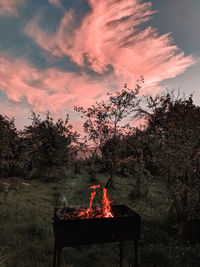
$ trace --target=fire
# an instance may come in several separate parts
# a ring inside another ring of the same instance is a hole
[[[90,189],[95,189],[100,188],[100,185],[96,185],[98,186],[94,185],[89,188]]]
[[[85,211],[81,211],[78,215],[78,217],[81,217],[88,218],[92,216],[93,218],[92,213],[93,213],[92,204],[94,198],[96,194],[96,191],[92,192],[91,194],[89,208]]]
[[[111,201],[108,199],[107,190],[106,188],[103,188],[102,206],[102,210],[101,208],[98,208],[95,212],[92,208],[92,203],[94,198],[96,194],[96,191],[91,192],[89,208],[78,213],[78,217],[85,219],[86,218],[90,218],[94,217],[99,218],[105,217],[103,218],[113,217],[113,214],[112,214],[110,205],[112,201]],[[100,188],[100,185],[94,185],[89,188],[90,189],[94,189]],[[97,210],[100,213],[96,214]]]
[[[110,205],[111,201],[109,201],[107,194],[107,189],[105,188],[103,188],[103,196],[102,200],[103,208],[103,217],[109,218],[107,217],[113,217],[112,212],[111,214],[111,209]]]

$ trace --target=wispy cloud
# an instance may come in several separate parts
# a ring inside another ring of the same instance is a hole
[[[19,14],[17,12],[17,8],[18,6],[23,4],[24,2],[24,0],[0,0],[0,14],[11,15],[17,16],[15,15]]]
[[[49,110],[55,112],[65,109],[73,109],[73,105],[82,105],[86,106],[92,104],[94,99],[105,94],[107,86],[106,81],[99,82],[95,80],[91,80],[86,74],[80,75],[52,68],[48,68],[42,71],[35,68],[26,62],[21,60],[12,60],[5,57],[7,56],[1,54],[0,63],[0,88],[7,95],[8,99],[14,102],[21,102],[24,98],[32,108],[41,112]]]
[[[49,3],[60,8],[62,8],[62,4],[61,4],[60,0],[48,0]]]
[[[138,76],[144,75],[147,83],[156,84],[166,79],[172,78],[183,72],[194,63],[194,59],[190,56],[185,56],[183,51],[173,44],[173,40],[170,34],[159,35],[156,29],[149,27],[144,28],[144,23],[148,22],[154,13],[151,8],[151,3],[146,3],[136,0],[102,0],[100,1],[88,0],[92,10],[83,18],[81,25],[77,28],[73,27],[75,24],[73,10],[65,13],[56,34],[49,35],[38,26],[38,18],[28,24],[25,32],[36,41],[38,45],[52,54],[61,57],[66,55],[71,57],[71,60],[80,66],[89,68],[98,73],[104,73],[112,66],[113,70],[113,74],[121,83],[126,82],[132,86]]]
[[[155,12],[151,10],[151,3],[144,3],[139,0],[88,0],[92,10],[86,14],[78,25],[76,20],[75,11],[71,10],[64,13],[56,32],[53,34],[48,33],[40,27],[40,16],[36,17],[26,26],[25,31],[28,36],[34,39],[37,44],[51,55],[63,58],[67,56],[80,67],[80,72],[74,73],[50,67],[42,70],[39,70],[25,60],[9,58],[6,54],[0,53],[0,89],[6,93],[9,102],[20,103],[24,101],[29,105],[31,109],[42,112],[49,110],[53,112],[63,114],[66,109],[67,111],[73,110],[73,105],[89,106],[95,101],[105,97],[106,92],[115,88],[118,89],[125,83],[130,87],[134,87],[136,80],[139,76],[144,75],[146,83],[143,93],[148,92],[150,93],[158,91],[160,82],[166,79],[172,78],[183,72],[190,66],[194,64],[195,60],[190,56],[186,56],[174,43],[170,34],[160,35],[156,29],[145,25],[152,17]],[[23,0],[13,1],[0,0],[0,7],[3,2],[5,11],[6,2],[10,8],[10,14],[16,14],[16,6]],[[48,0],[52,5],[60,6],[60,1],[52,0]],[[95,76],[93,72],[100,74]],[[92,70],[91,74],[88,70]]]

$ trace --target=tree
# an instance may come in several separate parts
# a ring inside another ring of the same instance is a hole
[[[130,195],[131,199],[135,201],[142,199],[148,201],[150,196],[149,185],[148,187],[149,181],[152,177],[148,168],[150,153],[150,141],[146,131],[135,127],[134,131],[133,131],[124,136],[122,141],[124,145],[123,146],[123,153],[121,153],[121,158],[120,162],[123,169],[124,174],[134,178],[134,184],[133,189]]]
[[[69,157],[69,162],[73,167],[74,165],[74,174],[79,174],[81,173],[81,169],[83,162],[85,159],[85,155],[87,148],[87,146],[85,142],[84,141],[80,141],[80,139],[79,139],[70,146]]]
[[[69,123],[69,118],[68,114],[64,122],[64,120],[60,118],[55,123],[52,117],[51,118],[49,111],[46,115],[46,117],[43,121],[36,113],[32,112],[31,119],[33,124],[26,126],[24,130],[21,134],[26,140],[27,144],[27,150],[29,159],[37,176],[43,177],[43,179],[50,181],[54,180],[58,176],[64,174],[64,170],[67,164],[68,160],[68,156],[71,143],[76,141],[77,137],[78,137],[77,133],[72,131],[72,127]]]
[[[141,77],[140,83],[136,84],[136,86],[134,90],[129,89],[126,85],[120,90],[112,94],[108,94],[108,98],[107,102],[104,101],[98,102],[90,107],[85,109],[82,107],[75,107],[75,110],[80,113],[85,120],[83,127],[87,135],[89,141],[93,143],[95,148],[95,151],[102,150],[105,143],[109,141],[109,150],[111,151],[109,168],[111,172],[111,176],[106,185],[107,187],[114,186],[115,175],[116,173],[119,150],[117,141],[120,137],[130,126],[125,120],[129,115],[135,111],[139,101],[137,97],[139,93],[141,86],[140,84],[143,83],[143,77]]]
[[[146,130],[151,137],[152,142],[154,139],[154,148],[153,159],[160,167],[160,171],[165,180],[171,205],[171,211],[175,211],[176,218],[178,225],[182,227],[188,224],[188,222],[193,222],[200,219],[200,119],[200,107],[194,105],[192,97],[191,95],[188,99],[178,96],[177,98],[172,92],[165,95],[153,97],[149,96],[146,99],[147,109],[140,109],[140,115],[145,117],[147,121],[147,126]]]
[[[15,127],[14,119],[8,118],[10,117],[0,115],[0,177],[4,176],[13,175],[13,170],[17,163],[16,159],[18,151],[17,150],[18,135],[17,130]]]

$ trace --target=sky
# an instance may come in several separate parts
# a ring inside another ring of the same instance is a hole
[[[180,90],[187,95],[194,94],[195,103],[199,105],[200,93],[199,87],[200,83],[200,0],[154,0],[150,1],[144,0],[0,0],[0,114],[15,118],[16,126],[21,129],[30,123],[29,118],[32,110],[43,115],[49,110],[55,118],[64,117],[68,112],[75,129],[80,130],[81,121],[79,117],[73,110],[74,105],[87,107],[105,98],[107,92],[113,92],[121,88],[125,83],[133,89],[138,78],[143,74],[145,83],[142,93],[156,94],[165,89],[170,89]]]

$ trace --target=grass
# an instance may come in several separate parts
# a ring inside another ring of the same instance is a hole
[[[0,192],[0,267],[45,267],[52,266],[54,238],[50,219],[53,215],[53,208],[58,205],[89,205],[89,186],[91,186],[86,173],[81,174],[74,176],[69,172],[65,180],[54,183],[43,183],[33,179],[30,186],[19,183],[15,183],[12,187],[13,191],[9,194],[5,194],[5,192]],[[115,204],[124,204],[132,208],[142,216],[142,236],[140,241],[139,258],[140,266],[146,266],[151,267],[162,266],[199,267],[200,257],[200,244],[193,245],[176,240],[174,236],[169,233],[168,229],[167,216],[169,208],[164,187],[162,183],[158,180],[151,182],[150,188],[151,192],[151,198],[145,201],[141,201],[137,203],[131,202],[128,196],[133,186],[130,178],[125,178],[117,177],[115,187],[116,188],[109,191],[109,195]],[[65,267],[95,267],[112,267],[119,265],[119,248],[117,243],[112,244],[108,244],[65,248],[62,257],[62,266]],[[131,267],[133,262],[133,245],[131,241],[124,244],[124,267]],[[108,178],[107,176],[100,174],[96,177],[101,185],[105,185]],[[101,199],[101,191],[99,190],[95,198],[96,205]]]

